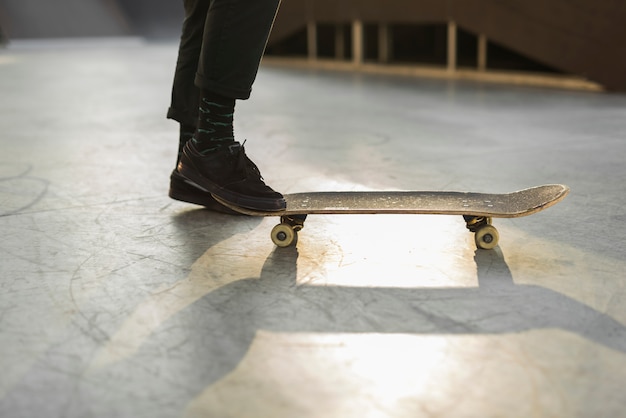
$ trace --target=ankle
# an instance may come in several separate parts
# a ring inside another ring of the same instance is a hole
[[[198,122],[196,130],[192,139],[198,150],[204,154],[214,151],[225,145],[231,144],[235,141],[234,136],[234,129],[233,125],[234,119],[235,99],[229,98],[204,90],[202,90],[200,100]]]

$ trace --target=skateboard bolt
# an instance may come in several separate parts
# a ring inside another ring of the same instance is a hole
[[[493,242],[494,237],[490,234],[487,234],[482,237],[483,241],[488,244],[492,242]]]
[[[283,241],[284,241],[288,238],[287,237],[286,233],[282,232],[279,232],[276,236],[278,240]]]

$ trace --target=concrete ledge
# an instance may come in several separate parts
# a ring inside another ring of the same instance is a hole
[[[267,56],[263,58],[263,65],[326,70],[335,71],[344,71],[364,73],[457,80],[467,80],[483,82],[574,90],[601,92],[606,90],[599,84],[580,77],[551,74],[488,70],[484,71],[460,68],[452,71],[444,67],[421,65],[397,65],[370,63],[356,64],[350,61],[340,61],[328,59],[287,58],[283,57]]]

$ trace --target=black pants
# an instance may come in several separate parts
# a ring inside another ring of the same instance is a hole
[[[200,89],[205,89],[223,96],[238,99],[245,99],[249,97],[276,13],[281,0],[184,0],[185,15],[172,91],[172,100],[167,117],[186,125],[194,126],[197,119]]]

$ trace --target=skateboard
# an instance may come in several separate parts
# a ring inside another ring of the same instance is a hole
[[[480,249],[493,249],[498,245],[499,233],[492,223],[492,218],[513,218],[527,216],[541,211],[563,200],[570,191],[566,185],[554,184],[539,186],[504,194],[495,194],[468,192],[438,191],[363,191],[298,193],[285,195],[286,209],[278,211],[260,211],[237,206],[214,196],[216,200],[235,211],[252,216],[280,216],[280,223],[271,230],[271,238],[274,244],[280,247],[287,247],[297,244],[298,232],[303,228],[307,215],[320,214],[417,214],[462,215],[468,230],[474,234],[476,246]]]

